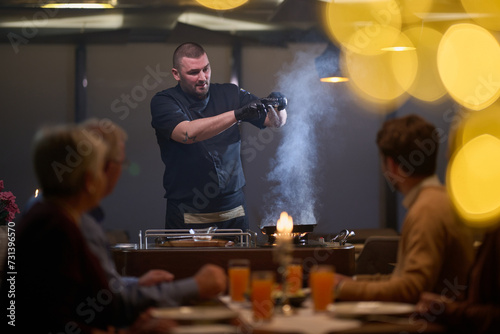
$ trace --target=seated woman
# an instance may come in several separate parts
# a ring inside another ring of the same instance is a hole
[[[110,315],[111,295],[106,279],[98,263],[87,247],[78,226],[82,214],[97,205],[103,196],[106,182],[103,170],[107,145],[92,138],[86,138],[80,130],[72,126],[45,127],[35,135],[33,150],[33,161],[35,173],[40,187],[44,195],[44,199],[32,207],[17,224],[16,233],[16,298],[6,302],[15,302],[15,328],[20,330],[55,333],[73,331],[89,332],[93,328],[105,329]],[[7,294],[3,292],[1,297],[4,302]]]
[[[107,182],[104,172],[105,158],[108,148],[104,142],[86,134],[76,126],[69,125],[42,128],[35,136],[33,150],[33,160],[36,177],[45,197],[29,209],[17,224],[15,238],[15,274],[4,276],[1,288],[0,305],[1,309],[8,309],[9,317],[3,324],[21,333],[87,333],[107,330],[109,325],[114,323],[116,300],[108,285],[106,277],[99,263],[89,249],[79,228],[82,214],[95,207],[104,196]],[[11,282],[8,278],[13,278],[15,285],[13,290]]]

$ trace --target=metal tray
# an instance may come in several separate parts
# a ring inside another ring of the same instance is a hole
[[[300,225],[293,225],[293,228],[292,233],[302,233],[311,232],[313,231],[316,224],[304,224]],[[269,235],[276,233],[276,226],[274,225],[271,225],[262,227],[261,228],[262,233]]]

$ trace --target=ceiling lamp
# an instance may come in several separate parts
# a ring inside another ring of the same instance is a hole
[[[415,47],[405,46],[394,46],[392,47],[385,47],[380,50],[385,51],[392,51],[396,52],[407,51],[412,51],[417,49]]]
[[[248,2],[248,0],[196,0],[197,2],[206,7],[211,9],[218,10],[227,10],[236,8]]]
[[[317,72],[321,82],[336,83],[349,81],[349,79],[342,74],[339,66],[340,50],[334,45],[329,42],[324,52],[319,56],[315,58],[315,64]]]
[[[117,3],[117,0],[111,0],[109,1],[89,1],[85,2],[79,1],[68,1],[53,3],[49,3],[42,5],[42,8],[46,8],[69,9],[111,9],[115,7]]]

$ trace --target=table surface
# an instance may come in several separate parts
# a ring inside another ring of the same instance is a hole
[[[226,307],[238,313],[237,319],[229,322],[225,321],[218,323],[188,324],[184,323],[174,333],[220,333],[284,334],[358,334],[377,333],[398,334],[402,333],[415,334],[446,333],[446,328],[438,324],[428,322],[415,316],[415,314],[398,316],[383,316],[369,320],[364,319],[349,319],[336,317],[331,311],[320,313],[313,312],[310,301],[306,300],[302,307],[294,309],[293,315],[286,315],[276,312],[270,322],[256,322],[252,319],[250,302],[238,303],[231,302],[228,296],[222,296],[221,298],[203,306]],[[222,331],[220,326],[224,326]]]

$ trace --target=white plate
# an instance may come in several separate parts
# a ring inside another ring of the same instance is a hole
[[[336,302],[329,306],[329,311],[333,313],[334,316],[345,317],[353,317],[375,315],[400,315],[409,314],[415,311],[415,305],[404,303],[388,302],[368,301],[366,302]]]
[[[172,328],[172,334],[234,334],[238,333],[238,328],[234,326],[221,324],[212,324],[208,325],[201,325],[179,326]]]
[[[234,319],[239,315],[234,311],[222,306],[200,306],[198,307],[189,307],[167,308],[159,308],[152,311],[152,316],[159,318],[165,318],[174,320],[205,321],[212,321]]]

